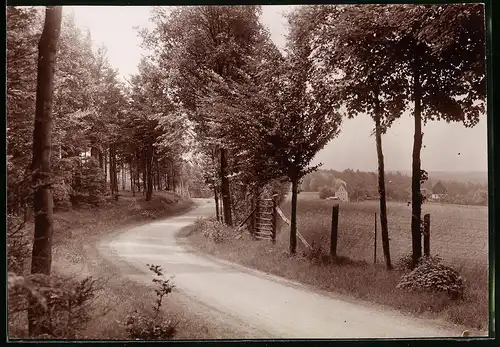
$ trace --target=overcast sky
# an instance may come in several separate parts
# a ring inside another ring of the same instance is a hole
[[[126,77],[137,72],[137,65],[141,57],[140,40],[134,27],[151,27],[149,20],[150,6],[67,6],[66,10],[73,12],[78,26],[83,29],[90,29],[93,40],[98,44],[103,44],[107,47],[109,60],[113,67],[118,69],[121,75]],[[448,124],[444,122],[432,122],[424,128],[424,143],[426,147],[422,151],[422,168],[431,171],[487,171],[487,132],[486,117],[484,117],[474,129],[466,129],[460,124]],[[368,114],[345,122],[340,135],[329,143],[315,158],[314,163],[323,162],[324,168],[340,170],[348,168],[375,171],[377,167],[376,150],[372,133],[373,123]],[[413,140],[413,120],[408,114],[397,121],[383,138],[383,145],[387,170],[402,170],[407,171],[411,169],[412,144]],[[270,29],[272,39],[280,48],[285,45],[286,26],[282,13],[289,10],[292,6],[272,6],[263,6],[262,22]]]

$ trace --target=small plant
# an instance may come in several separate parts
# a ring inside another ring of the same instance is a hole
[[[214,221],[207,221],[209,222],[205,224],[203,234],[205,237],[211,240],[215,243],[222,243],[226,241],[228,237],[229,233],[229,228],[221,223],[222,222]]]
[[[172,278],[166,280],[162,278],[164,275],[160,266],[147,264],[149,268],[155,275],[152,281],[156,286],[155,290],[156,296],[156,300],[153,306],[153,315],[142,314],[136,310],[132,314],[127,316],[125,323],[127,332],[130,338],[136,340],[169,340],[173,338],[176,332],[177,323],[171,319],[164,319],[160,317],[160,310],[162,306],[163,300],[167,295],[171,293],[174,286],[171,282]]]
[[[316,245],[314,242],[311,247],[313,247],[312,248],[304,253],[305,258],[307,259],[313,263],[318,264],[329,264],[333,261],[327,251],[326,252],[322,246],[323,245]]]
[[[34,322],[34,337],[61,338],[77,338],[79,333],[85,329],[86,325],[92,318],[91,313],[93,309],[92,305],[97,293],[103,287],[97,281],[89,277],[79,281],[62,277],[37,274],[26,276],[17,276],[11,272],[8,279],[8,306],[9,320],[13,319],[19,313],[24,314],[30,309],[37,313]]]
[[[443,265],[440,257],[435,256],[433,257],[422,257],[415,269],[409,273],[402,276],[397,288],[412,290],[422,290],[436,293],[445,292],[451,300],[463,299],[465,287],[464,282],[462,278],[457,271],[450,267]]]

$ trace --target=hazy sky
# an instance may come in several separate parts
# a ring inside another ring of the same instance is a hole
[[[118,69],[121,75],[126,77],[137,72],[137,65],[141,57],[140,40],[134,27],[152,27],[148,20],[150,7],[146,6],[65,6],[66,10],[73,11],[77,25],[83,29],[90,29],[93,40],[98,44],[103,44],[107,47],[109,60],[113,67]],[[431,171],[487,171],[487,132],[486,117],[484,117],[474,129],[466,129],[460,124],[448,124],[444,122],[429,123],[424,129],[424,143],[426,147],[422,151],[422,168]],[[369,115],[362,115],[357,118],[345,121],[340,135],[329,143],[315,158],[314,163],[322,162],[325,168],[340,170],[348,168],[375,171],[377,167],[376,150],[372,133],[373,123]],[[413,119],[407,114],[397,121],[383,138],[383,145],[387,170],[411,170],[411,164],[413,133]],[[272,39],[280,47],[284,47],[286,28],[282,13],[293,6],[271,6],[263,6],[262,22],[270,29]]]

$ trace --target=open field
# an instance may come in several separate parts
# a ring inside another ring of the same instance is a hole
[[[439,254],[444,261],[453,265],[457,268],[477,269],[486,272],[488,265],[488,212],[487,207],[479,206],[467,206],[432,203],[424,203],[423,208],[423,214],[430,213],[431,217],[431,254]],[[383,256],[380,232],[379,207],[379,201],[366,201],[364,202],[340,203],[338,246],[338,254],[355,259],[373,262],[374,245],[375,213],[377,213],[377,262],[383,262]],[[329,249],[331,221],[331,208],[338,201],[326,200],[319,200],[318,193],[308,192],[301,192],[298,197],[298,212],[297,223],[298,229],[309,242]],[[404,203],[388,202],[388,218],[391,254],[393,262],[411,251],[411,235],[410,231],[411,217],[411,207]],[[281,206],[286,215],[290,216],[290,201],[287,201]],[[280,237],[285,243],[288,236],[288,228],[284,226]]]

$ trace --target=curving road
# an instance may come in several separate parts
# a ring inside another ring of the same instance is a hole
[[[430,321],[406,316],[398,312],[363,302],[344,298],[326,293],[321,294],[306,286],[264,273],[195,253],[184,240],[174,237],[181,228],[194,222],[198,217],[212,215],[214,208],[210,200],[197,199],[195,208],[186,214],[126,230],[114,238],[102,241],[99,248],[103,255],[115,254],[112,258],[123,275],[127,275],[133,281],[151,281],[146,264],[157,264],[162,266],[167,276],[174,275],[175,287],[194,301],[219,312],[232,324],[240,324],[257,332],[256,337],[265,338],[388,338],[433,337],[460,336],[459,330],[438,321]]]

